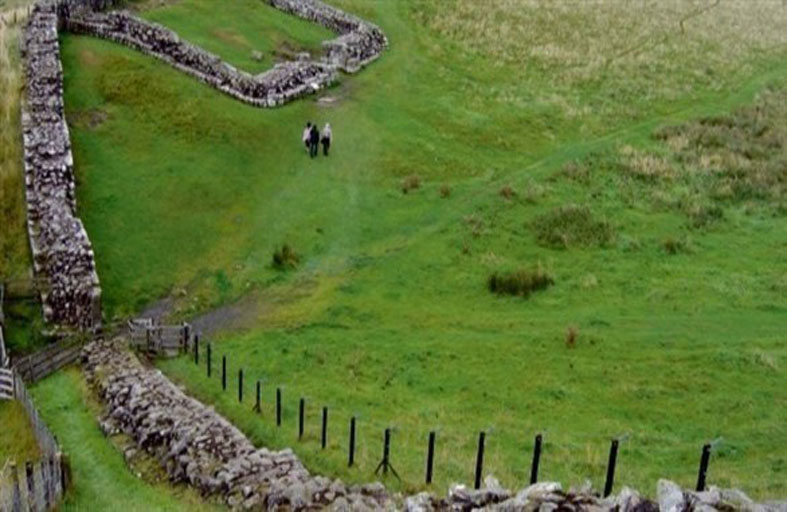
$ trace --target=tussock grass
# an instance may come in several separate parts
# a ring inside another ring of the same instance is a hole
[[[513,295],[528,298],[532,292],[543,290],[554,284],[554,279],[548,272],[540,266],[530,269],[522,268],[509,272],[494,272],[487,278],[487,285],[490,292],[500,295]]]
[[[421,187],[421,180],[420,176],[414,174],[406,177],[401,181],[400,187],[403,194],[407,194],[411,191],[416,190]]]
[[[568,204],[550,211],[537,217],[533,222],[536,238],[539,244],[546,247],[561,249],[567,249],[573,247],[605,247],[615,240],[615,230],[612,224],[605,220],[596,220],[587,206]]]

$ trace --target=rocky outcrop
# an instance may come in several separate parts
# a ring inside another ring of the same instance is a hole
[[[98,328],[101,320],[100,301],[101,291],[94,261],[92,246],[82,223],[76,214],[75,184],[71,146],[64,112],[62,67],[60,62],[58,38],[58,15],[60,4],[53,2],[40,2],[34,6],[23,40],[27,93],[22,114],[27,221],[28,232],[36,274],[45,278],[47,284],[41,291],[45,320],[58,324],[85,329]]]
[[[176,33],[160,25],[143,20],[125,12],[98,13],[91,12],[66,18],[65,27],[71,32],[109,39],[157,58],[237,99],[258,107],[275,107],[307,94],[313,93],[336,81],[336,69],[324,62],[316,62],[307,59],[276,64],[272,69],[255,76],[239,70],[203,49],[181,40]]]
[[[787,512],[787,504],[756,504],[740,491],[712,488],[701,493],[684,490],[672,482],[659,481],[657,502],[650,501],[626,486],[617,496],[602,498],[588,484],[581,488],[564,491],[559,483],[541,482],[515,492],[504,489],[493,477],[487,477],[483,489],[473,490],[461,485],[453,485],[445,498],[423,493],[404,498],[387,492],[380,483],[349,486],[337,480],[310,474],[290,449],[275,451],[255,447],[241,432],[212,409],[186,395],[159,371],[145,367],[123,344],[99,341],[88,345],[83,351],[84,370],[106,406],[106,413],[100,424],[106,433],[123,432],[136,442],[138,446],[159,461],[173,481],[189,483],[204,495],[216,498],[234,508],[367,510],[450,511],[488,510],[517,511],[590,510],[594,511],[641,512],[698,510]]]

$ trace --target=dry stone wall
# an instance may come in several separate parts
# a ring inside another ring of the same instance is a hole
[[[67,18],[65,26],[71,32],[109,39],[155,57],[235,98],[258,107],[272,107],[281,105],[301,96],[312,93],[336,81],[336,70],[325,63],[306,60],[278,63],[274,68],[256,76],[238,70],[215,55],[180,39],[176,33],[160,25],[148,22],[126,12],[92,13]]]
[[[626,486],[616,497],[600,498],[588,484],[583,488],[564,491],[557,482],[541,482],[515,492],[504,489],[493,477],[487,477],[483,489],[473,490],[461,485],[453,485],[445,498],[423,493],[407,497],[391,494],[379,483],[349,486],[340,481],[310,474],[291,450],[275,451],[255,447],[241,432],[212,409],[189,397],[157,370],[146,367],[121,343],[99,341],[86,346],[83,352],[84,371],[107,407],[101,425],[105,433],[123,432],[133,439],[139,447],[158,460],[173,481],[186,483],[196,488],[205,496],[215,498],[235,509],[301,510],[305,509],[443,511],[497,510],[501,511],[572,510],[631,512],[702,510],[787,512],[787,503],[756,504],[740,491],[714,488],[700,493],[682,489],[674,483],[665,480],[659,481],[657,501],[650,501]]]
[[[92,246],[82,223],[76,214],[75,180],[69,132],[64,113],[62,68],[59,55],[58,32],[59,15],[65,4],[58,2],[39,2],[34,6],[23,39],[27,93],[22,115],[26,199],[27,205],[27,225],[34,267],[37,274],[46,278],[46,286],[41,292],[44,316],[47,322],[84,329],[98,328],[101,320],[100,303],[101,291],[95,265]]]

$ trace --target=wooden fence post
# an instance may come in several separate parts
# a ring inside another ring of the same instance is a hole
[[[698,476],[697,484],[696,488],[697,492],[701,492],[705,490],[706,479],[710,456],[711,450],[711,445],[706,443],[703,447],[702,452]]]
[[[348,467],[352,467],[354,463],[355,450],[356,434],[356,418],[354,415],[351,419],[350,426],[349,450],[348,461]]]
[[[226,391],[226,355],[222,355],[222,389]]]
[[[323,406],[322,413],[322,418],[321,441],[321,448],[324,449],[326,448],[327,440],[327,432],[328,412],[328,408]]]
[[[436,434],[433,430],[429,433],[428,442],[427,462],[426,473],[426,477],[425,481],[427,485],[432,483],[435,441]]]
[[[304,431],[305,399],[301,397],[299,404],[299,417],[298,434],[298,438],[299,442],[302,439]]]
[[[485,445],[485,432],[481,431],[479,434],[477,455],[475,471],[475,478],[474,487],[476,490],[480,489],[481,482],[483,470],[483,464]]]
[[[254,409],[254,411],[260,413],[261,411],[261,383],[258,379],[256,382],[256,403]]]
[[[535,442],[534,446],[533,457],[531,467],[530,485],[537,483],[540,459],[542,447],[542,435],[538,434],[535,438]]]
[[[614,482],[614,477],[619,443],[617,439],[613,439],[611,443],[608,464],[607,473],[604,492],[604,498],[608,497],[611,493]]]
[[[207,348],[207,377],[210,378],[211,376],[211,351],[212,353],[211,345],[212,344],[208,343]]]
[[[276,392],[276,423],[277,427],[281,426],[282,407],[281,400],[281,388],[277,387]]]
[[[242,403],[243,399],[243,368],[239,369],[238,378],[238,399],[239,403]]]
[[[194,359],[195,365],[199,365],[199,334],[195,334],[194,337]]]
[[[25,468],[26,482],[28,493],[27,499],[28,505],[29,510],[37,510],[35,484],[33,472],[33,465],[31,461],[27,461],[25,464]]]

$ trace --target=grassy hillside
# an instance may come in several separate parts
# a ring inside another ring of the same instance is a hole
[[[284,385],[289,407],[286,430],[251,415],[186,360],[165,363],[164,369],[236,421],[259,442],[281,447],[293,445],[295,399],[309,397],[310,441],[294,446],[312,469],[355,481],[370,479],[384,425],[395,425],[395,464],[407,489],[420,485],[427,430],[438,429],[437,489],[456,479],[470,481],[477,430],[490,430],[487,469],[512,487],[525,479],[532,435],[542,430],[547,441],[542,477],[575,484],[588,477],[601,486],[609,438],[620,435],[624,440],[618,481],[652,492],[657,478],[667,476],[691,486],[701,443],[717,439],[710,482],[741,487],[759,498],[785,494],[787,464],[785,420],[785,244],[782,110],[768,96],[785,97],[784,7],[771,1],[749,10],[726,3],[704,12],[699,3],[656,3],[646,17],[612,2],[595,14],[504,0],[479,10],[474,2],[375,1],[345,0],[336,3],[381,24],[392,46],[378,63],[323,94],[270,112],[246,107],[153,60],[105,41],[65,36],[66,97],[79,180],[80,212],[93,239],[109,319],[124,317],[163,296],[175,298],[173,315],[181,318],[231,303],[211,320],[228,329],[219,336],[215,354],[227,353],[234,376],[241,361],[250,379],[263,378],[269,402],[275,385]],[[250,6],[218,10],[211,0],[187,0],[148,15],[244,67],[251,48],[273,48],[284,34],[310,46],[323,35],[261,6],[250,30]],[[721,142],[739,136],[766,155],[707,153],[694,120],[735,114],[748,105],[767,105],[775,146],[758,141],[769,134],[744,125],[711,135]],[[555,284],[526,298],[492,295],[486,287],[490,274],[541,267]],[[305,121],[332,122],[336,141],[332,157],[309,161],[299,142]],[[362,428],[361,469],[344,469],[345,428],[350,414],[360,415]],[[315,441],[317,406],[331,406],[334,448],[323,454]],[[272,266],[272,254],[285,243],[299,255],[298,268],[284,272]],[[741,193],[739,183],[781,185],[775,195]],[[239,37],[224,37],[209,30],[214,15]],[[765,162],[725,173],[740,157]],[[662,126],[685,125],[664,136]],[[710,194],[729,186],[732,196]],[[504,37],[489,36],[499,24]]]

